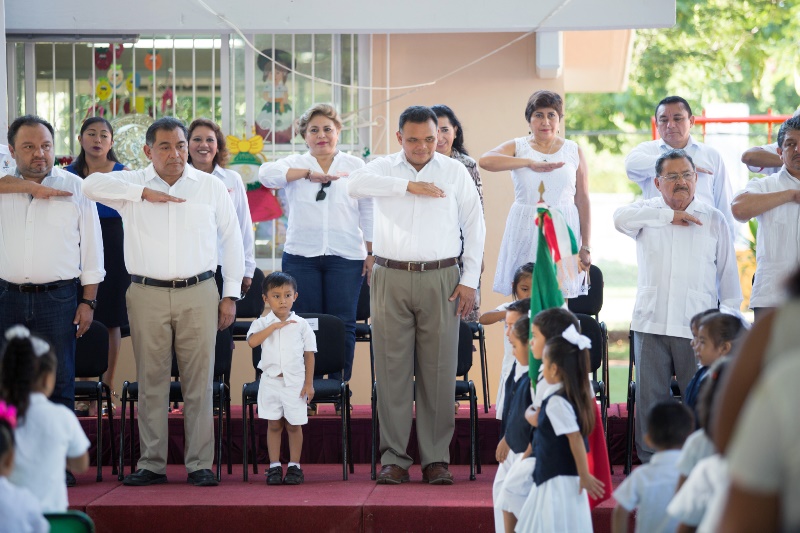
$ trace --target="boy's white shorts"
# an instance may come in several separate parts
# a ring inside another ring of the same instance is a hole
[[[284,417],[290,425],[304,425],[308,423],[306,399],[299,396],[303,386],[302,383],[295,386],[287,386],[283,377],[270,377],[262,374],[259,386],[258,401],[258,414],[259,418],[270,420],[279,420]]]

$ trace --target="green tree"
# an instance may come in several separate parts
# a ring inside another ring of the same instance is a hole
[[[566,105],[569,110],[568,125],[571,130],[598,131],[614,130],[627,132],[649,130],[653,107],[661,98],[674,93],[685,97],[699,113],[706,104],[714,102],[743,102],[748,104],[753,113],[762,113],[771,107],[777,112],[788,113],[797,108],[800,101],[800,74],[798,70],[800,55],[797,38],[800,28],[800,0],[707,0],[703,1],[677,0],[676,24],[673,28],[643,30],[636,32],[628,89],[623,93],[566,94]],[[619,153],[628,145],[625,134],[591,135],[586,139],[598,149]]]

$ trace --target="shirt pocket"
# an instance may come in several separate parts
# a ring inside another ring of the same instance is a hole
[[[41,200],[46,203],[46,220],[48,225],[61,229],[69,227],[77,227],[78,214],[76,205],[72,200],[52,198],[50,200]]]
[[[708,309],[712,309],[718,308],[717,298],[705,292],[698,291],[693,289],[687,289],[685,308],[685,317],[687,320],[687,324],[695,315]]]
[[[637,292],[635,307],[634,312],[635,317],[646,321],[650,321],[654,318],[658,293],[658,289],[654,286],[642,287]]]

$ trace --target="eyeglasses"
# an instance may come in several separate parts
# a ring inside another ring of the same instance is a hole
[[[325,189],[330,186],[332,182],[327,182],[322,184],[321,185],[320,189],[317,194],[315,201],[320,201],[325,199],[327,195]]]
[[[686,172],[679,174],[671,174],[660,176],[656,176],[660,179],[664,180],[668,182],[676,182],[679,178],[687,182],[693,181],[696,177],[697,173],[693,171],[691,172]]]

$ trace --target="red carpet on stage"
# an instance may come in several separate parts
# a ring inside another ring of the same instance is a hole
[[[220,487],[204,488],[188,486],[183,461],[183,420],[180,414],[170,414],[168,484],[149,487],[125,487],[112,475],[110,466],[104,467],[104,481],[96,484],[94,468],[78,477],[78,486],[69,489],[70,507],[87,513],[95,522],[97,531],[115,533],[152,530],[176,532],[261,530],[282,531],[380,532],[421,531],[493,531],[492,486],[496,469],[494,455],[500,427],[493,410],[486,414],[480,409],[479,435],[483,468],[476,481],[469,481],[468,453],[469,437],[468,408],[461,407],[450,452],[455,483],[452,487],[422,485],[419,463],[411,467],[411,483],[398,486],[376,485],[370,478],[369,468],[371,433],[369,406],[355,406],[352,419],[355,471],[347,481],[342,481],[340,433],[340,422],[330,406],[323,406],[304,429],[303,467],[307,483],[300,486],[269,487],[265,484],[264,469],[266,458],[266,422],[258,419],[259,475],[250,474],[249,482],[242,482],[241,447],[242,438],[241,408],[234,406],[231,426],[233,474],[228,475],[225,466]],[[610,455],[612,465],[624,462],[625,430],[624,405],[613,405],[609,411]],[[614,502],[612,497],[592,510],[595,532],[609,532]],[[96,420],[82,417],[81,422],[94,447]],[[615,466],[611,481],[614,488],[622,481],[622,466]],[[106,436],[104,462],[110,465],[110,447]],[[416,437],[412,434],[410,450],[416,458]],[[138,433],[134,440],[138,455]],[[114,421],[119,425],[119,413]]]

